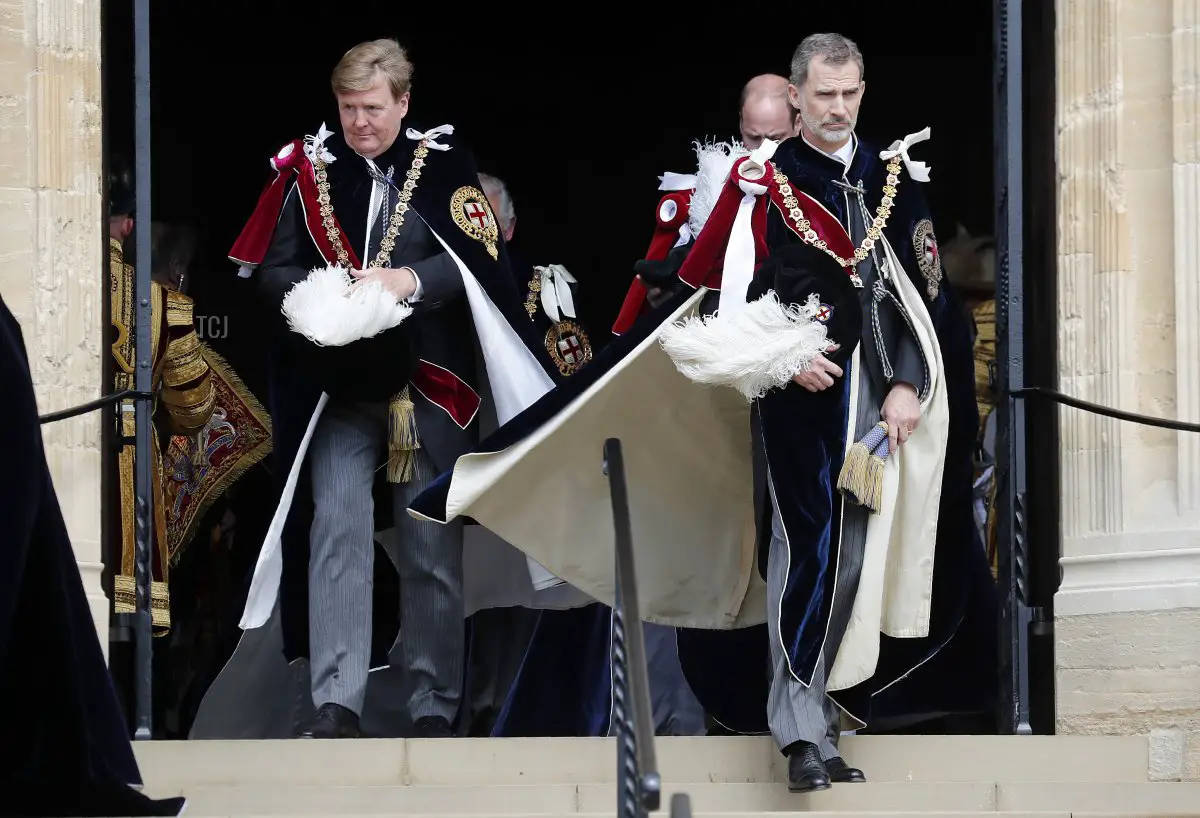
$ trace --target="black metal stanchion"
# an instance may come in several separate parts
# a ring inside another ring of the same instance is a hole
[[[608,439],[604,448],[604,468],[610,484],[615,535],[615,599],[612,630],[612,668],[614,693],[613,726],[617,742],[618,815],[622,818],[642,818],[660,808],[662,784],[657,768],[654,731],[652,725],[647,662],[637,589],[627,486],[620,440]],[[678,794],[672,800],[672,815],[684,818],[690,814],[686,795]]]
[[[152,381],[151,346],[151,229],[150,10],[149,0],[134,0],[135,96],[135,129],[136,241],[136,350],[135,387],[142,396],[136,399],[135,510],[135,546],[136,612],[134,616],[135,650],[134,682],[136,694],[134,740],[152,739],[152,700],[151,529],[154,510],[152,496],[152,402],[148,397]]]

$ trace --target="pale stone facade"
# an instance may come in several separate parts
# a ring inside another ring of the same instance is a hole
[[[1200,0],[1058,0],[1059,315],[1061,388],[1071,395],[1148,414],[1200,421]],[[1123,424],[1063,409],[1063,584],[1056,600],[1058,728],[1060,732],[1151,734],[1151,771],[1156,778],[1200,780],[1200,436]],[[103,223],[101,205],[100,0],[0,0],[0,292],[24,326],[43,412],[94,399],[101,391]],[[98,413],[44,428],[52,469],[100,633],[107,634],[108,606],[100,586],[100,432]]]
[[[101,147],[102,141],[100,0],[0,0],[0,293],[22,325],[37,390],[39,409],[44,413],[91,401],[101,395],[104,244],[101,191]],[[47,454],[102,643],[107,651],[108,604],[101,587],[101,432],[99,412],[43,427]]]
[[[1059,329],[1061,390],[1081,398],[1153,416],[1200,422],[1200,43],[1200,0],[1057,0],[1058,85]],[[1134,425],[1062,409],[1062,585],[1055,601],[1058,731],[1078,733],[1151,733],[1151,769],[1155,778],[1200,780],[1200,435]]]

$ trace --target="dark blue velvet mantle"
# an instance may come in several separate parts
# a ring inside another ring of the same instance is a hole
[[[8,705],[0,734],[5,749],[0,770],[0,815],[178,815],[183,806],[182,799],[153,800],[129,788],[143,783],[130,740],[129,721],[118,699],[97,633],[69,534],[48,465],[23,333],[12,312],[0,297],[0,380],[6,387],[0,409],[0,446],[5,458],[0,475],[0,697]]]
[[[926,302],[941,346],[949,396],[950,431],[939,520],[930,635],[924,639],[881,638],[881,655],[874,678],[834,697],[860,721],[925,712],[977,712],[991,707],[996,684],[996,593],[971,513],[972,453],[978,420],[974,396],[974,375],[967,320],[954,294],[943,281],[936,298]],[[814,396],[794,386],[759,402],[767,454],[793,547],[790,581],[786,591],[784,631],[796,669],[810,677],[829,615],[840,505],[830,499],[845,447],[850,372],[841,388]],[[543,613],[496,735],[603,735],[611,692],[607,661],[611,610],[601,604],[574,611]],[[766,625],[732,631],[679,630],[680,660],[691,687],[711,716],[730,730],[747,733],[765,732],[769,673]],[[588,367],[485,440],[477,451],[497,451],[521,440],[558,412],[646,337],[690,294],[684,291],[611,343]],[[794,186],[814,196],[844,222],[846,200],[829,179],[841,177],[840,164],[795,139],[782,144],[775,158]],[[914,230],[929,215],[918,183],[904,173],[885,235],[920,293],[926,292],[926,281],[918,274]],[[850,167],[849,179],[862,179],[872,210],[880,203],[886,172],[876,150],[861,145]],[[445,474],[411,507],[436,519],[443,519],[450,474]],[[768,222],[772,244],[796,239],[780,219]],[[769,537],[769,510],[759,522]],[[941,657],[954,657],[955,667],[943,668]],[[955,639],[966,646],[939,652]],[[759,569],[765,575],[765,551]]]
[[[450,146],[451,150],[430,150],[410,205],[470,269],[486,293],[555,383],[562,380],[523,308],[524,294],[519,289],[502,236],[498,239],[498,259],[491,258],[484,245],[461,230],[451,216],[450,199],[460,186],[480,187],[476,165],[469,147],[453,135],[438,136],[437,142]],[[273,338],[268,353],[268,406],[274,426],[273,470],[281,487],[292,467],[321,393],[295,359],[295,348],[285,336]],[[288,661],[308,655],[308,559],[312,509],[310,475],[305,465],[282,533],[283,570],[279,589],[285,653]],[[326,146],[337,159],[328,165],[331,202],[350,246],[362,248],[367,202],[371,181],[364,162],[353,153],[340,133],[327,138]],[[385,553],[377,545],[374,578],[375,617],[372,642],[372,666],[383,665],[398,632],[398,579]],[[410,166],[417,142],[406,137],[403,130],[391,148],[375,161],[383,166],[394,165],[399,179]],[[391,504],[385,483],[379,478],[375,490],[377,530],[390,526]]]
[[[994,585],[972,516],[972,457],[978,424],[969,323],[949,284],[942,280],[936,298],[924,301],[935,327],[945,369],[950,425],[938,524],[930,633],[924,639],[897,639],[881,635],[880,658],[873,678],[833,696],[849,714],[861,721],[941,712],[978,712],[991,708],[995,692],[997,611]],[[782,629],[796,673],[809,680],[823,640],[836,564],[839,503],[830,503],[830,487],[841,467],[850,372],[842,389],[813,396],[793,386],[760,400],[764,442],[791,548],[792,567],[785,593]],[[680,631],[680,658],[692,688],[716,721],[737,732],[765,732],[769,684],[767,631],[764,625],[735,632]],[[794,139],[782,144],[774,158],[794,186],[815,197],[845,224],[845,193],[828,180],[841,177],[841,163]],[[927,282],[918,270],[916,229],[929,215],[919,184],[903,173],[885,235],[919,293],[925,294]],[[874,212],[882,196],[887,171],[876,150],[860,142],[846,178],[863,181],[868,207]],[[967,666],[945,667],[937,661],[940,651],[956,638],[969,646],[946,653]],[[771,245],[796,238],[779,218],[769,221]],[[769,510],[760,517],[761,543],[769,538]]]

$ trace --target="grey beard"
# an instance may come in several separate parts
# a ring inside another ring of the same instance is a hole
[[[805,112],[801,110],[801,118],[806,127],[819,139],[825,142],[831,143],[839,141],[844,138],[849,136],[849,133],[853,131],[855,122],[849,121],[849,130],[840,132],[831,130],[814,120]]]

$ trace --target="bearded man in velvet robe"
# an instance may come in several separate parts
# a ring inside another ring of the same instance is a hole
[[[976,424],[968,329],[941,272],[933,226],[919,184],[929,180],[928,168],[908,155],[929,133],[915,133],[879,152],[861,143],[853,130],[864,85],[862,54],[840,35],[814,35],[800,46],[793,60],[790,96],[802,115],[802,135],[737,158],[716,203],[677,274],[686,287],[608,346],[587,369],[502,429],[416,500],[411,509],[435,520],[468,516],[514,544],[552,572],[607,605],[614,600],[608,489],[602,477],[577,469],[564,481],[554,464],[596,456],[608,437],[624,442],[642,619],[679,627],[680,659],[692,689],[716,722],[736,732],[771,731],[789,760],[789,784],[798,793],[866,779],[836,749],[842,725],[862,727],[883,714],[988,709],[987,689],[974,683],[947,685],[945,668],[930,676],[939,659],[994,683],[995,622],[986,563],[970,518],[971,448]],[[756,278],[768,263],[805,273],[807,263],[787,258],[791,244],[825,255],[855,287],[849,307],[817,287],[788,297]],[[827,351],[810,343],[786,350],[787,334],[763,331],[839,322],[847,311],[860,314],[861,335]],[[555,514],[530,521],[510,505],[522,493],[537,495]],[[762,469],[754,468],[749,436],[752,401],[761,418]],[[871,464],[877,479],[841,478],[846,462]],[[715,293],[719,310],[711,325],[698,322]],[[766,290],[776,291],[775,316],[762,313]]]
[[[908,157],[908,149],[929,135],[916,133],[881,152],[867,149],[853,132],[863,91],[863,58],[854,43],[835,33],[807,37],[793,58],[790,94],[801,115],[801,135],[737,163],[721,203],[679,272],[685,282],[720,285],[722,310],[716,318],[665,334],[664,343],[681,370],[700,382],[740,388],[781,361],[757,358],[752,349],[777,352],[778,335],[743,311],[742,301],[764,293],[741,256],[752,241],[754,262],[782,256],[798,245],[816,248],[845,268],[858,294],[863,332],[852,357],[840,346],[806,357],[789,382],[759,381],[755,390],[765,462],[766,502],[759,504],[760,563],[767,585],[770,680],[766,693],[766,724],[789,761],[789,787],[798,793],[866,779],[840,757],[837,747],[842,724],[863,728],[871,717],[875,696],[935,657],[956,633],[972,603],[986,614],[988,596],[981,551],[968,523],[969,434],[975,423],[967,389],[969,345],[956,301],[944,284],[932,222],[917,183],[929,181],[928,168]],[[682,632],[681,656],[700,697],[721,723],[751,725],[755,661],[728,661],[744,634]],[[822,291],[811,321],[836,322],[842,310]],[[853,470],[877,467],[873,488],[854,477]],[[988,617],[979,633],[960,633],[988,647]],[[719,672],[716,663],[747,669],[746,677]],[[748,656],[762,648],[747,642]]]

